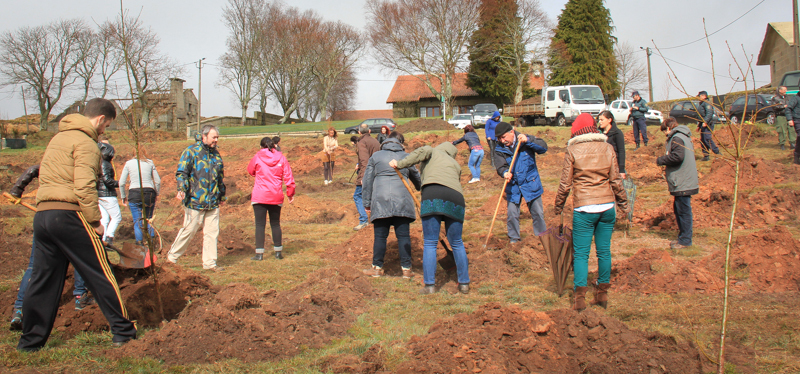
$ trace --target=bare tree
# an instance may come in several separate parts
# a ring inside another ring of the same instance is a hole
[[[99,30],[97,34],[98,64],[99,73],[102,81],[101,98],[105,98],[108,92],[109,80],[123,67],[123,57],[120,49],[116,44],[114,24],[107,21],[99,26]]]
[[[533,70],[538,67],[537,62],[544,61],[553,31],[553,25],[546,13],[542,10],[539,0],[517,0],[517,14],[509,14],[504,24],[503,36],[509,43],[507,51],[497,56],[501,68],[511,74],[515,79],[515,90],[514,103],[523,100],[523,91]]]
[[[614,50],[617,63],[618,79],[621,95],[624,95],[632,90],[636,90],[644,92],[649,92],[647,76],[647,68],[638,56],[637,51],[627,42],[618,42]]]
[[[660,96],[664,100],[669,100],[672,83],[669,72],[664,78],[661,85]]]
[[[80,100],[82,103],[87,101],[89,90],[92,86],[92,81],[98,67],[99,57],[98,35],[93,31],[88,28],[79,33],[78,38],[77,54],[76,56],[77,62],[75,70],[77,75],[81,80],[83,84],[83,93]]]
[[[78,62],[77,58],[80,35],[88,29],[81,19],[58,20],[45,26],[23,27],[13,32],[9,31],[0,36],[0,71],[4,78],[3,85],[21,85],[30,89],[36,96],[41,116],[40,125],[42,129],[47,128],[48,118],[51,112],[62,96],[65,90],[76,81],[75,69]]]
[[[353,68],[361,55],[364,45],[362,37],[353,27],[338,21],[324,24],[318,44],[319,52],[319,59],[312,69],[312,73],[317,79],[318,104],[321,120],[329,117],[329,103],[332,92],[345,74]]]
[[[366,6],[368,39],[374,51],[374,58],[379,65],[386,69],[412,75],[422,74],[420,78],[432,93],[439,99],[451,100],[454,75],[460,71],[464,71],[468,62],[467,44],[472,33],[478,27],[480,0],[367,0]]]

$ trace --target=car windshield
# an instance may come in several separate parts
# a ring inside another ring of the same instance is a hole
[[[602,92],[599,87],[587,86],[580,86],[578,87],[570,87],[570,91],[572,96],[573,102],[577,103],[590,104],[599,104],[604,103],[604,98]]]
[[[498,110],[497,106],[493,104],[477,104],[479,105],[475,105],[474,110],[476,112],[487,112],[491,113]]]
[[[800,85],[800,72],[795,72],[797,73],[793,73],[785,75],[780,85],[785,86],[790,90],[797,90]]]

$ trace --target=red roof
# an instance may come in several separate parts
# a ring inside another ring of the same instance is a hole
[[[433,99],[435,97],[429,88],[423,83],[424,75],[403,75],[398,77],[386,102],[388,103],[407,102],[415,102],[424,99]],[[480,96],[466,85],[467,79],[467,73],[456,73],[454,77],[453,86],[453,97],[459,97]],[[544,85],[544,76],[535,77],[532,73],[529,82],[531,88],[542,89]],[[440,81],[436,79],[431,79],[434,89],[441,90],[441,86]]]

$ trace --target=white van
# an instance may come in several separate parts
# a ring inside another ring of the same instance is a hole
[[[595,117],[606,108],[605,99],[602,91],[597,85],[569,85],[567,86],[555,86],[546,88],[544,104],[544,114],[548,121],[559,126],[565,126],[572,123],[576,117],[582,113],[588,113]]]

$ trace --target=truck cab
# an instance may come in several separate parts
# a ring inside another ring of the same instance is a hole
[[[579,114],[588,113],[594,117],[604,110],[606,106],[604,96],[602,91],[597,85],[570,85],[568,86],[558,86],[548,87],[544,95],[544,116],[552,123],[559,126],[565,126],[572,123]]]
[[[787,94],[786,92],[787,97],[792,95],[796,95],[800,89],[800,71],[791,71],[784,74],[781,80],[780,86],[787,86]]]

